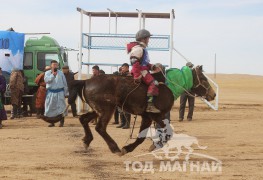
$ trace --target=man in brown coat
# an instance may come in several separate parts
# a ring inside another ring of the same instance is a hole
[[[46,95],[46,84],[44,80],[45,72],[44,72],[40,74],[36,77],[35,82],[39,87],[38,88],[36,95],[36,105],[35,103],[36,108],[37,118],[40,119],[44,114],[45,101]],[[46,66],[45,69],[45,71],[50,70],[50,66]]]
[[[9,86],[10,84],[11,100],[12,108],[11,115],[11,119],[13,119],[19,117],[21,112],[21,105],[22,97],[24,89],[23,78],[22,74],[20,70],[13,70],[10,76],[10,81]]]

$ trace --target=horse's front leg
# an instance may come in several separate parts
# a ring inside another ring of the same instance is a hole
[[[122,150],[122,155],[127,154],[125,153],[131,152],[140,144],[144,141],[146,137],[140,137],[142,138],[137,137],[137,139],[135,140],[136,141],[128,145],[123,147]],[[138,132],[141,132],[146,129],[150,127],[152,123],[152,121],[147,114],[143,114],[145,115],[142,115],[142,120],[140,128],[140,131]]]

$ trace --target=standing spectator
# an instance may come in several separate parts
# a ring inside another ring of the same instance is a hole
[[[180,122],[183,121],[184,117],[185,109],[187,100],[188,100],[188,104],[189,108],[187,118],[188,121],[191,121],[192,119],[194,108],[195,100],[194,93],[193,93],[190,91],[187,92],[184,92],[180,97],[180,101],[179,116],[179,120]],[[187,62],[186,65],[187,66],[190,68],[193,68],[194,65],[190,62]],[[188,93],[190,93],[190,95],[188,94]]]
[[[7,117],[3,102],[4,102],[4,94],[6,90],[6,82],[5,78],[2,74],[2,70],[0,66],[0,130],[2,127],[2,122],[3,120],[7,120]]]
[[[119,124],[119,114],[118,107],[116,107],[114,115],[114,119],[115,121],[111,124]],[[116,71],[112,74],[116,75],[120,75],[122,70],[122,66],[121,68],[120,66],[119,71]]]
[[[130,126],[131,114],[130,114],[126,112],[122,112],[120,109],[121,113],[120,111],[121,124],[118,126],[117,127],[117,128],[121,128],[126,129],[130,128]],[[121,66],[122,68],[121,75],[124,76],[129,76],[131,75],[129,71],[129,65],[126,63],[125,63]]]
[[[23,106],[22,108],[23,112],[22,113],[23,117],[33,116],[32,115],[33,106],[32,101],[32,97],[22,97],[22,102]],[[28,79],[24,74],[23,70],[21,70],[22,76],[23,76],[24,92],[23,94],[25,95],[29,95]],[[29,112],[28,109],[28,105],[29,107]]]
[[[122,67],[119,67],[118,71],[113,72],[113,75],[121,75],[122,69]]]
[[[93,75],[92,77],[97,76],[101,73],[100,72],[99,66],[96,65],[92,67],[92,71]]]
[[[35,103],[36,108],[37,118],[39,119],[43,117],[44,115],[45,100],[46,96],[46,84],[44,80],[45,72],[49,70],[50,70],[50,66],[46,66],[44,72],[40,74],[36,77],[35,82],[38,85],[38,89],[36,95],[36,105]]]
[[[93,73],[92,77],[94,77],[100,75],[100,70],[99,66],[96,65],[92,67],[92,73]],[[91,121],[93,124],[94,125],[98,124],[97,123],[97,118],[95,119],[92,121]]]
[[[24,89],[23,79],[21,71],[16,69],[14,70],[13,70],[10,76],[10,83],[11,99],[12,108],[11,115],[11,119],[13,119],[19,117],[20,117],[21,109],[21,105],[22,97]]]
[[[45,73],[44,80],[46,84],[47,91],[45,103],[45,113],[44,115],[48,118],[53,118],[58,116],[62,117],[60,121],[60,127],[63,127],[64,123],[64,118],[66,110],[66,108],[65,97],[68,96],[68,88],[67,84],[66,79],[62,71],[58,70],[58,62],[52,59],[51,64],[51,70],[46,71]],[[55,123],[51,123],[48,127],[53,127]]]
[[[73,116],[73,117],[77,117],[77,114],[76,105],[75,101],[72,101],[72,99],[76,99],[77,95],[76,89],[71,86],[71,84],[74,80],[74,75],[78,73],[74,73],[70,71],[69,70],[69,66],[64,66],[62,69],[63,72],[65,76],[67,83],[69,92],[68,103],[69,104],[70,104]],[[73,97],[74,96],[76,97]]]

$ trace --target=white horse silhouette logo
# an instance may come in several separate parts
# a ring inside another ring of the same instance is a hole
[[[170,160],[173,161],[179,158],[181,154],[186,154],[185,156],[185,160],[188,161],[190,157],[191,154],[201,155],[197,153],[193,153],[194,149],[190,146],[196,144],[199,149],[205,149],[208,147],[204,146],[200,146],[196,137],[185,135],[187,134],[177,134],[173,132],[174,127],[170,124],[168,119],[166,119],[162,121],[164,121],[165,127],[156,129],[152,128],[148,128],[142,131],[138,136],[140,138],[144,137],[149,138],[151,138],[154,144],[155,148],[150,152],[155,158],[159,159],[163,159],[165,158]],[[183,147],[187,149],[189,151],[185,153],[182,151]],[[164,153],[164,158],[163,156],[157,154],[159,154]],[[170,156],[170,154],[175,154],[174,156]],[[207,157],[211,158],[210,156],[202,155]],[[173,151],[176,147],[177,151]]]

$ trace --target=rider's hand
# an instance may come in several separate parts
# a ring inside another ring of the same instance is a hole
[[[52,73],[54,74],[52,75],[56,76],[57,75],[57,71]]]
[[[141,81],[141,79],[135,79],[135,80],[136,83],[140,83]]]
[[[140,83],[141,81],[142,76],[140,75],[139,77],[135,78],[134,79],[136,83]]]
[[[155,71],[157,67],[155,66],[157,65],[152,65],[151,70],[154,71]]]

